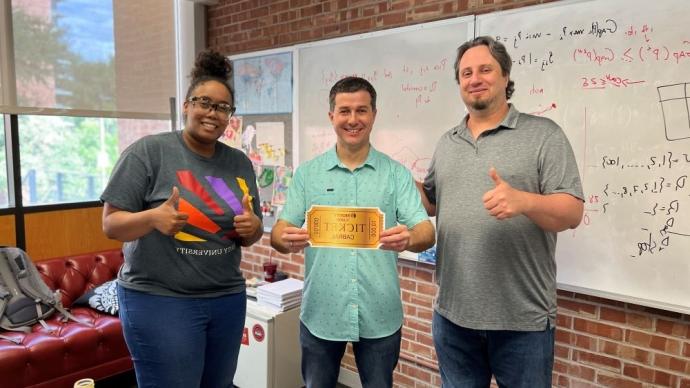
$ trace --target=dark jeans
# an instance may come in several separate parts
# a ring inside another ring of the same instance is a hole
[[[302,354],[301,370],[303,378],[307,388],[327,388],[336,387],[342,358],[346,349],[347,341],[330,341],[315,337],[300,321],[300,339]],[[363,388],[379,388],[392,387],[393,372],[398,362],[401,338],[401,329],[387,337],[375,339],[360,338],[360,341],[352,342],[356,363]]]
[[[485,388],[490,386],[491,375],[494,375],[499,387],[520,388],[546,388],[551,387],[554,352],[554,329],[547,328],[543,331],[533,332],[498,330],[473,330],[456,325],[434,311],[432,331],[442,379],[442,387],[447,388],[461,387],[466,388]]]
[[[161,388],[232,387],[233,379],[235,373],[245,319],[246,305],[246,296],[245,292],[214,298],[183,298],[158,296],[136,291],[118,286],[119,313],[126,342],[133,359],[139,388],[157,387]]]

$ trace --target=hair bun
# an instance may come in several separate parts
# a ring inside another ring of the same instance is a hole
[[[194,66],[190,74],[192,81],[200,78],[207,77],[219,78],[223,80],[229,80],[233,75],[232,64],[230,60],[218,52],[211,49],[207,49],[199,53],[195,61]]]

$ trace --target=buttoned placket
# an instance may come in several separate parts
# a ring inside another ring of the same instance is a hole
[[[351,280],[349,296],[350,296],[349,311],[351,334],[350,332],[351,338],[359,338],[359,307],[358,270],[358,249],[351,249],[350,253],[348,269]],[[359,168],[349,172],[349,180],[348,197],[350,198],[349,203],[350,206],[357,206],[358,202],[358,183],[357,176]]]

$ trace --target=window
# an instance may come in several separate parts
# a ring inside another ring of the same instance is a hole
[[[102,0],[13,0],[0,3],[0,52],[0,80],[0,112],[17,114],[22,199],[25,206],[98,200],[113,167],[123,149],[136,140],[148,134],[171,130],[169,98],[175,96],[175,64],[173,10],[174,3],[168,0],[130,1]],[[6,155],[3,151],[0,160],[0,207],[9,207],[8,182],[12,173],[7,171]],[[3,136],[0,147],[4,152],[6,140]],[[9,40],[9,44],[2,44],[4,39]]]
[[[175,96],[175,77],[173,15],[172,3],[167,0],[140,2],[136,1],[88,0],[62,0],[58,1],[12,0],[12,10],[17,106],[26,107],[117,112],[116,116],[125,116],[131,112],[157,114],[169,117],[169,97]]]
[[[9,205],[9,192],[7,162],[7,158],[5,144],[6,144],[5,137],[6,139],[4,123],[5,116],[0,115],[0,208],[7,208]]]
[[[22,115],[19,119],[19,129],[23,201],[26,206],[98,200],[108,180],[110,173],[122,150],[135,140],[146,134],[170,130],[170,121],[115,119],[79,117],[38,116]]]

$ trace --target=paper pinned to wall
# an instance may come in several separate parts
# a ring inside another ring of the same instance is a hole
[[[276,169],[276,176],[273,195],[272,203],[275,205],[284,205],[286,201],[287,197],[287,190],[292,180],[293,173],[292,168],[283,166],[281,166]]]
[[[237,149],[242,150],[242,122],[243,124],[242,116],[234,116],[229,119],[228,124],[224,132],[221,136],[219,140],[224,143],[232,147]]]
[[[284,123],[280,122],[258,122],[255,124],[256,130],[256,139],[257,149],[261,159],[261,164],[266,165],[276,165],[281,166],[285,165],[285,154]]]

